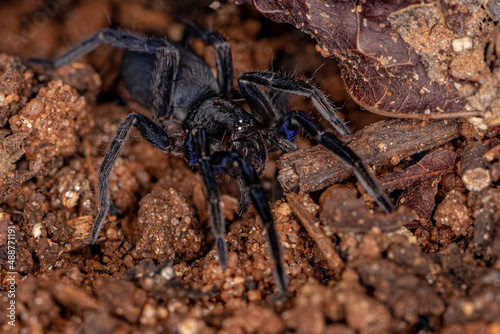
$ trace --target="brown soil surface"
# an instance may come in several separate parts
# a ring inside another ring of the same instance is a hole
[[[201,176],[180,158],[162,153],[133,132],[109,177],[112,205],[97,244],[86,245],[97,209],[96,172],[119,121],[132,111],[151,114],[131,99],[119,79],[120,51],[104,45],[76,63],[52,70],[22,65],[25,58],[51,58],[101,28],[109,26],[180,40],[184,26],[173,19],[191,17],[220,32],[231,41],[236,79],[241,72],[270,68],[313,80],[339,105],[346,104],[340,111],[355,131],[384,118],[362,111],[347,95],[335,61],[322,58],[309,38],[292,27],[270,22],[249,7],[226,4],[195,2],[173,5],[159,1],[29,1],[0,3],[0,159],[0,331],[4,333],[366,333],[434,332],[451,333],[500,333],[500,127],[481,130],[464,120],[444,121],[442,128],[453,126],[449,141],[427,148],[423,154],[400,153],[377,167],[377,174],[400,208],[386,217],[354,178],[310,194],[290,194],[271,204],[283,251],[283,263],[290,280],[288,297],[279,296],[273,277],[262,225],[253,208],[242,217],[238,216],[238,194],[236,185],[225,178],[220,179],[225,218],[229,223],[226,237],[229,249],[228,268],[223,272],[218,263],[209,226]],[[277,158],[273,154],[261,183],[271,195]],[[195,40],[193,47],[212,66],[216,66],[212,49]],[[313,111],[311,102],[300,97],[290,97],[292,108]],[[15,301],[15,327],[8,316],[11,303]],[[400,123],[412,128],[426,126],[426,121]],[[469,178],[485,187],[469,187]],[[310,147],[309,139],[300,142],[299,147]]]

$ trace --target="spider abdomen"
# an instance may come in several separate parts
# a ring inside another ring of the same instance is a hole
[[[186,117],[188,112],[195,109],[198,105],[199,101],[203,101],[209,98],[219,96],[220,92],[217,81],[213,75],[209,66],[197,55],[190,49],[180,45],[176,45],[180,54],[180,58],[177,76],[175,81],[174,90],[173,101],[169,101],[171,96],[167,94],[164,95],[164,106],[172,105],[172,114],[168,114],[167,109],[159,111],[158,117],[166,117],[173,116],[181,121]],[[157,58],[154,53],[132,51],[128,50],[123,56],[121,72],[124,85],[131,94],[134,99],[151,110],[154,93],[153,88],[154,76]],[[174,79],[166,76],[163,80],[171,81]]]

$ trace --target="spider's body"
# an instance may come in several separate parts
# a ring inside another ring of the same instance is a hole
[[[189,111],[194,109],[200,102],[208,98],[220,96],[220,90],[217,82],[211,71],[210,67],[196,54],[190,49],[178,44],[173,44],[179,52],[179,64],[176,83],[173,95],[173,99],[175,103],[172,110],[159,110],[159,114],[154,116],[159,118],[172,116],[181,121],[185,119]],[[125,86],[135,100],[148,108],[152,108],[153,97],[155,93],[152,84],[154,80],[156,57],[154,53],[139,52],[133,51],[126,51],[123,56],[121,68],[121,76]],[[164,96],[165,100],[165,105],[168,105],[169,96]]]
[[[209,66],[191,49],[182,44],[172,43],[179,52],[179,63],[170,109],[170,95],[163,96],[165,107],[153,116],[159,120],[173,118],[182,123],[182,128],[186,132],[197,127],[203,127],[211,139],[219,144],[225,144],[232,147],[241,154],[250,158],[259,175],[264,169],[267,156],[267,149],[259,130],[256,126],[258,122],[245,110],[230,100],[221,96],[221,89]],[[126,51],[123,57],[121,69],[122,80],[134,99],[146,107],[153,108],[153,98],[156,93],[153,86],[156,63],[156,57],[154,53],[131,51]],[[192,164],[196,164],[195,156],[187,160]]]
[[[270,209],[258,178],[266,166],[268,147],[276,148],[285,152],[297,149],[292,142],[298,125],[303,127],[311,136],[336,154],[348,165],[354,168],[355,175],[386,213],[394,208],[359,157],[332,134],[326,131],[321,124],[300,111],[287,111],[285,106],[276,106],[270,96],[278,91],[311,97],[314,104],[323,116],[342,134],[348,133],[348,129],[336,116],[334,106],[313,84],[265,71],[243,73],[238,80],[241,93],[250,107],[250,113],[231,100],[233,78],[230,45],[219,33],[210,32],[193,23],[187,23],[187,35],[201,40],[214,48],[218,75],[213,75],[209,66],[188,46],[159,39],[145,38],[117,30],[107,29],[102,30],[53,60],[30,60],[48,67],[58,67],[71,61],[105,43],[126,49],[122,62],[122,78],[132,97],[152,111],[154,121],[142,115],[130,113],[119,125],[98,172],[99,212],[94,222],[90,242],[95,243],[109,208],[109,188],[107,179],[133,125],[144,138],[158,148],[169,152],[173,147],[173,136],[183,138],[184,155],[189,164],[198,165],[205,184],[205,192],[211,215],[211,227],[216,239],[216,249],[220,264],[225,269],[227,265],[227,249],[224,238],[225,226],[215,174],[226,173],[237,179],[242,193],[240,211],[244,212],[251,202],[255,207],[266,228],[270,257],[274,264],[274,277],[280,292],[285,292],[287,288],[287,278],[281,263],[281,252]],[[173,119],[181,124],[183,134],[170,134],[164,129],[167,123]],[[268,87],[265,93],[259,86]]]

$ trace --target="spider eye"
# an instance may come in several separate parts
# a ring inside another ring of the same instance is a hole
[[[237,120],[239,121],[234,123],[234,128],[235,128],[239,131],[243,130],[243,129],[247,128],[246,124],[241,124],[243,123],[241,119],[239,120]]]

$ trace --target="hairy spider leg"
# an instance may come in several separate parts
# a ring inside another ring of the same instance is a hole
[[[258,213],[262,220],[263,224],[266,229],[266,237],[270,258],[273,264],[273,272],[276,284],[281,294],[286,293],[288,285],[288,278],[282,266],[282,257],[281,248],[279,242],[279,238],[274,228],[273,217],[263,190],[261,186],[259,177],[255,169],[252,164],[235,152],[221,151],[213,153],[211,157],[212,164],[216,170],[224,171],[235,177],[240,177],[243,181],[248,189],[251,200]]]
[[[225,230],[225,222],[220,201],[220,195],[210,156],[210,140],[207,136],[206,130],[200,126],[189,131],[186,137],[185,144],[185,152],[186,158],[190,164],[199,166],[205,185],[205,194],[210,210],[210,224],[212,232],[216,239],[216,251],[219,261],[219,263],[224,271],[227,267],[227,248],[224,236]]]
[[[137,114],[131,114],[120,122],[114,135],[111,143],[107,149],[105,156],[98,172],[98,184],[99,212],[94,221],[90,236],[89,244],[92,244],[96,242],[110,205],[108,177],[115,163],[123,148],[125,142],[128,138],[132,126],[134,126],[145,139],[153,145],[163,150],[168,150],[172,144],[164,130],[151,120],[143,115]]]
[[[354,168],[354,172],[357,178],[361,183],[369,194],[375,199],[377,203],[384,211],[388,213],[393,211],[394,207],[391,201],[384,193],[379,186],[376,180],[357,154],[341,141],[332,133],[328,132],[320,123],[302,112],[294,110],[286,114],[283,119],[276,124],[276,131],[283,136],[287,136],[290,130],[294,130],[299,126],[305,129],[311,136],[328,149],[334,153],[347,165]]]
[[[370,195],[374,197],[377,203],[384,211],[389,212],[393,211],[393,205],[391,202],[381,190],[377,182],[368,170],[357,154],[348,147],[331,133],[327,132],[321,124],[303,113],[298,111],[288,112],[281,116],[281,118],[275,125],[271,126],[275,121],[279,112],[264,92],[258,88],[257,83],[262,85],[266,82],[261,78],[266,78],[270,82],[267,86],[276,89],[282,89],[291,92],[295,93],[299,89],[309,86],[307,89],[318,90],[309,84],[302,81],[280,77],[273,73],[267,72],[253,72],[249,81],[246,73],[239,78],[240,89],[253,112],[254,117],[260,120],[263,125],[270,128],[267,132],[267,138],[269,142],[279,148],[284,152],[292,151],[296,149],[292,143],[289,147],[285,142],[291,142],[296,134],[297,125],[301,126],[320,143],[338,156],[345,164],[354,168],[355,175]],[[330,102],[325,102],[324,105],[331,106]],[[321,93],[322,99],[327,99]],[[275,80],[278,80],[278,84],[274,84]]]
[[[96,33],[73,47],[65,53],[51,60],[39,59],[30,59],[26,61],[30,63],[40,64],[47,68],[57,68],[73,61],[79,57],[91,52],[102,44],[108,44],[112,46],[122,48],[127,50],[155,54],[156,58],[156,68],[153,75],[153,92],[152,111],[154,118],[165,115],[168,116],[172,114],[175,85],[180,57],[179,51],[170,43],[163,39],[149,38],[114,29],[105,28]],[[164,96],[166,95],[170,96],[169,105],[164,105],[165,101]]]
[[[188,21],[184,21],[186,26],[185,29],[185,37],[192,37],[200,39],[207,45],[213,46],[215,56],[217,75],[217,80],[219,88],[220,88],[221,96],[228,99],[230,98],[233,90],[233,67],[231,55],[231,47],[230,42],[223,38],[219,33],[210,31],[192,21]]]
[[[258,85],[248,80],[242,78],[244,73],[238,80],[240,91],[241,92],[253,113],[252,114],[262,127],[268,128],[282,117],[284,115],[275,106],[272,102],[268,94],[264,93],[264,91],[259,88]]]
[[[342,135],[350,134],[350,130],[346,126],[343,121],[338,118],[336,112],[335,108],[329,99],[317,88],[313,85],[304,81],[293,78],[285,77],[273,72],[265,71],[258,71],[254,72],[248,72],[241,75],[238,79],[240,90],[251,107],[253,106],[259,108],[251,110],[258,110],[271,119],[275,119],[273,109],[269,109],[265,102],[261,102],[257,95],[258,85],[299,95],[310,97],[314,105],[327,121],[331,123],[338,132]]]

